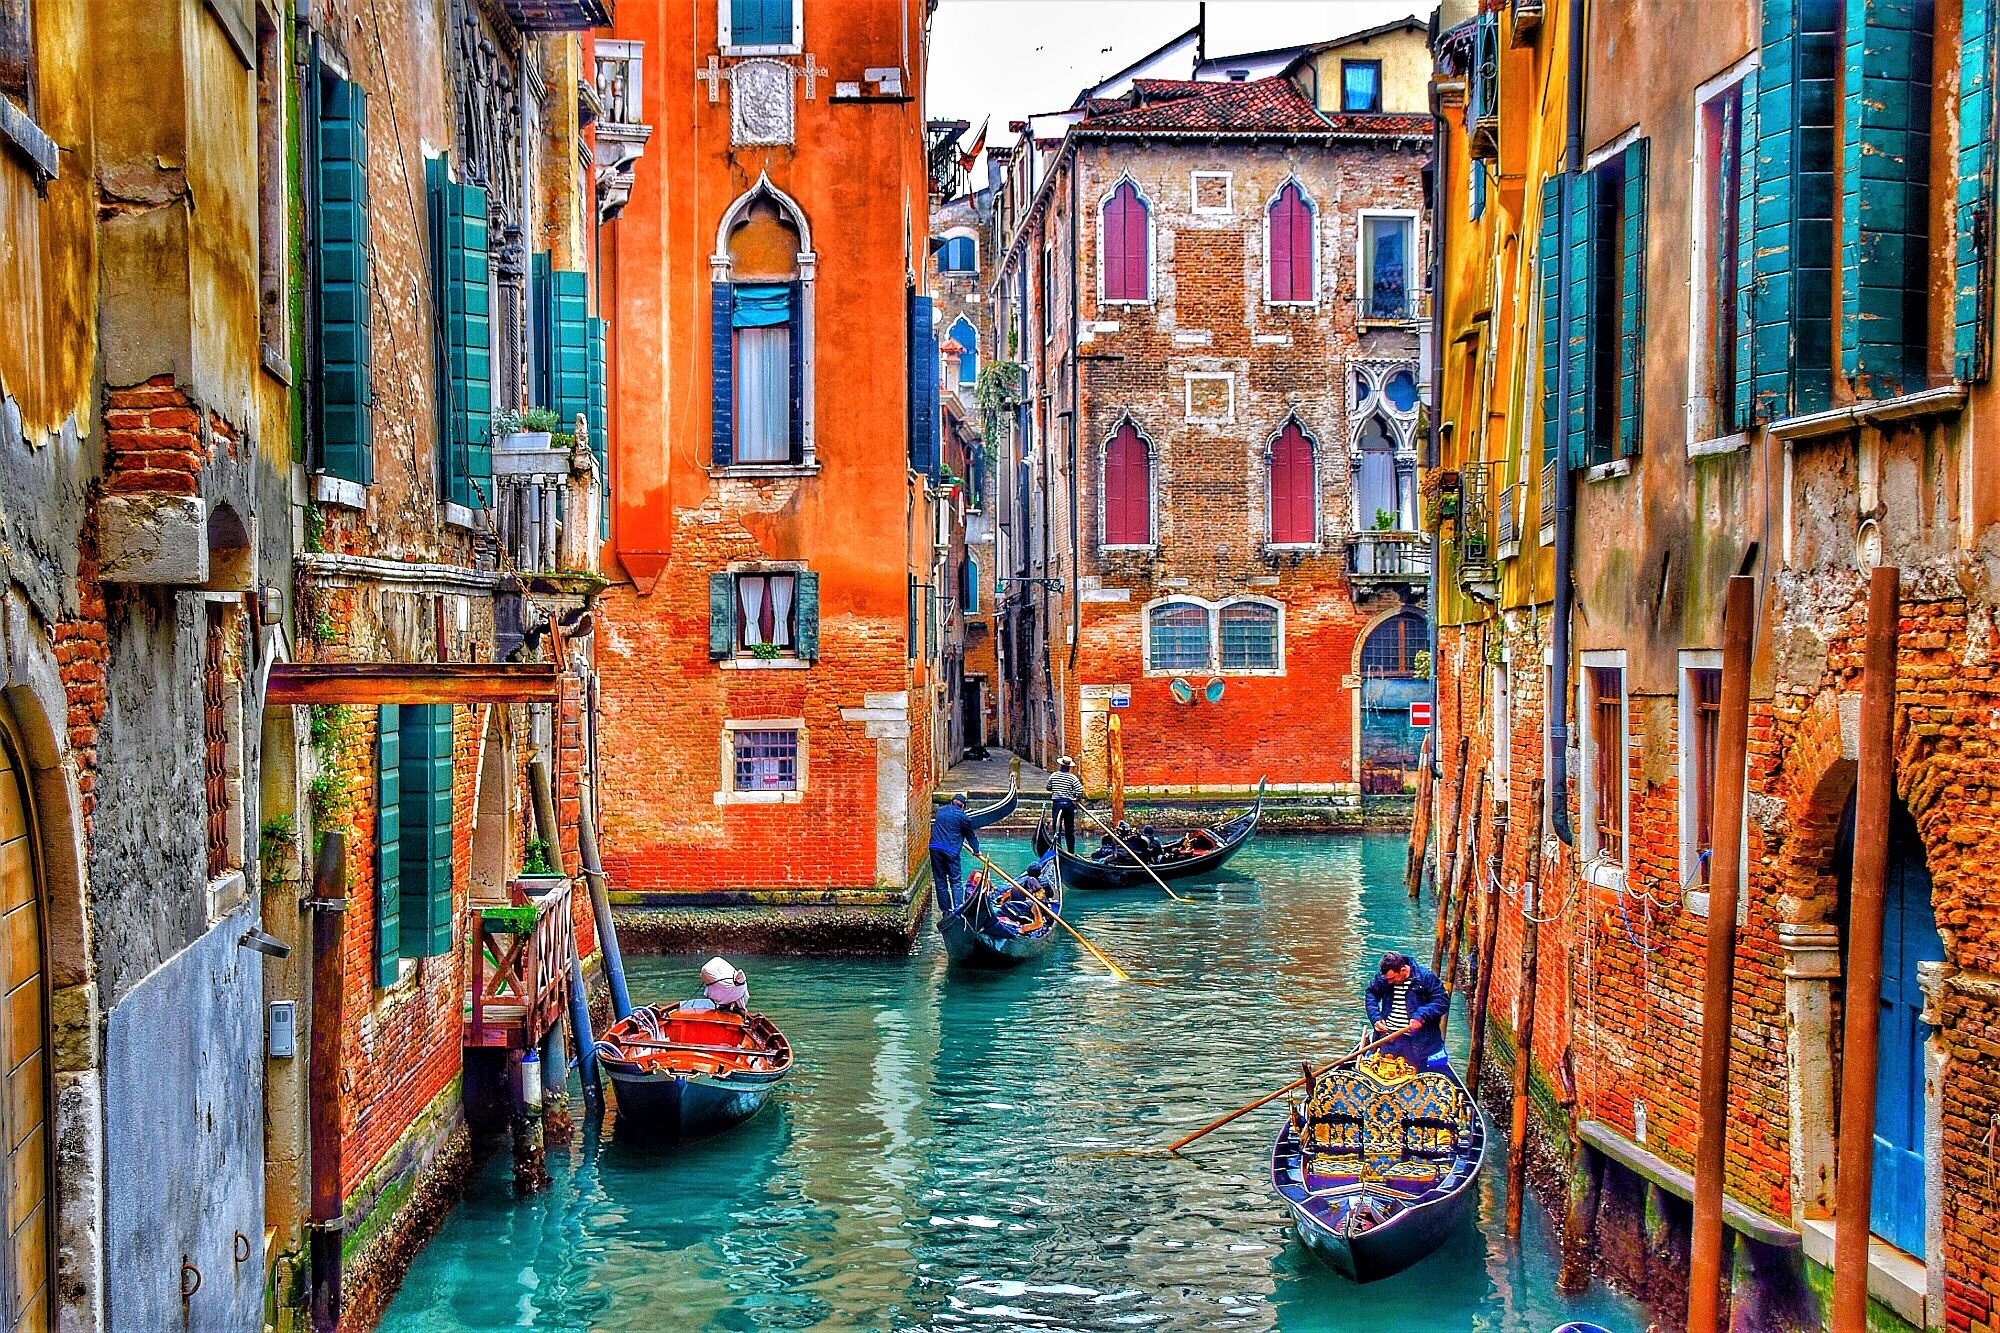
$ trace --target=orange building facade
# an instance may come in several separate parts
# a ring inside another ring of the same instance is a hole
[[[616,35],[648,53],[637,80],[648,122],[677,129],[659,176],[641,176],[604,247],[605,300],[617,313],[609,376],[614,456],[601,667],[607,868],[621,889],[638,892],[902,888],[923,849],[910,830],[936,779],[925,692],[932,689],[937,590],[911,571],[930,568],[938,463],[937,338],[925,289],[928,200],[921,101],[928,6],[895,0],[701,0],[690,6],[631,0],[617,9]]]

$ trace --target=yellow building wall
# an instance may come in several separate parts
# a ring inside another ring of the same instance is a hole
[[[1428,111],[1428,86],[1432,62],[1425,34],[1419,29],[1397,31],[1361,41],[1330,48],[1313,56],[1309,62],[1314,70],[1318,109],[1329,114],[1340,112],[1342,60],[1381,60],[1383,73],[1383,112],[1425,115]]]

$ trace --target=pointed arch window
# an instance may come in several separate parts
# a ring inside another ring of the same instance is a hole
[[[1269,455],[1269,540],[1272,545],[1310,545],[1316,541],[1316,462],[1313,442],[1295,419],[1287,422],[1271,445]]]
[[[1312,302],[1316,296],[1315,285],[1312,207],[1296,182],[1288,182],[1276,195],[1268,212],[1267,227],[1267,245],[1270,299],[1275,302]]]
[[[950,327],[947,334],[949,340],[957,343],[962,349],[958,359],[958,384],[963,385],[976,384],[978,369],[978,337],[976,329],[966,317],[960,316]]]
[[[1127,421],[1118,428],[1106,445],[1103,470],[1104,543],[1108,546],[1146,546],[1152,543],[1151,516],[1151,470],[1150,447],[1133,423]]]
[[[1103,294],[1106,301],[1143,302],[1149,298],[1150,222],[1148,207],[1131,181],[1127,179],[1117,187],[1105,202],[1102,215],[1103,259]]]

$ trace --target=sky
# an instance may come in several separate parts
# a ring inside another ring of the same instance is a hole
[[[927,115],[932,119],[964,119],[975,133],[982,120],[991,119],[989,143],[1012,143],[1006,123],[1036,113],[1068,108],[1080,88],[1110,74],[1196,24],[1198,0],[941,0],[932,22]],[[1208,53],[1213,57],[1330,38],[1412,14],[1426,18],[1432,6],[1424,0],[1208,0]]]

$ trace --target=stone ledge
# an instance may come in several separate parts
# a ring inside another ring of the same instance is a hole
[[[1870,1236],[1868,1290],[1870,1297],[1916,1328],[1926,1328],[1928,1273],[1921,1261],[1875,1237]],[[1831,1219],[1807,1219],[1800,1224],[1804,1248],[1807,1258],[1824,1268],[1832,1270],[1837,1223]]]
[[[621,946],[626,952],[680,953],[715,952],[804,955],[897,955],[910,951],[926,902],[926,894],[904,890],[864,890],[836,892],[754,891],[615,892],[610,895]]]
[[[143,493],[104,496],[97,509],[100,574],[103,582],[198,587],[209,581],[209,550],[205,505],[199,495]]]
[[[1695,1190],[1692,1175],[1628,1139],[1603,1122],[1585,1120],[1578,1125],[1578,1137],[1593,1150],[1683,1200],[1692,1201]],[[1755,1210],[1733,1198],[1724,1197],[1724,1221],[1735,1231],[1760,1243],[1788,1248],[1800,1246],[1802,1236],[1783,1222]]]

